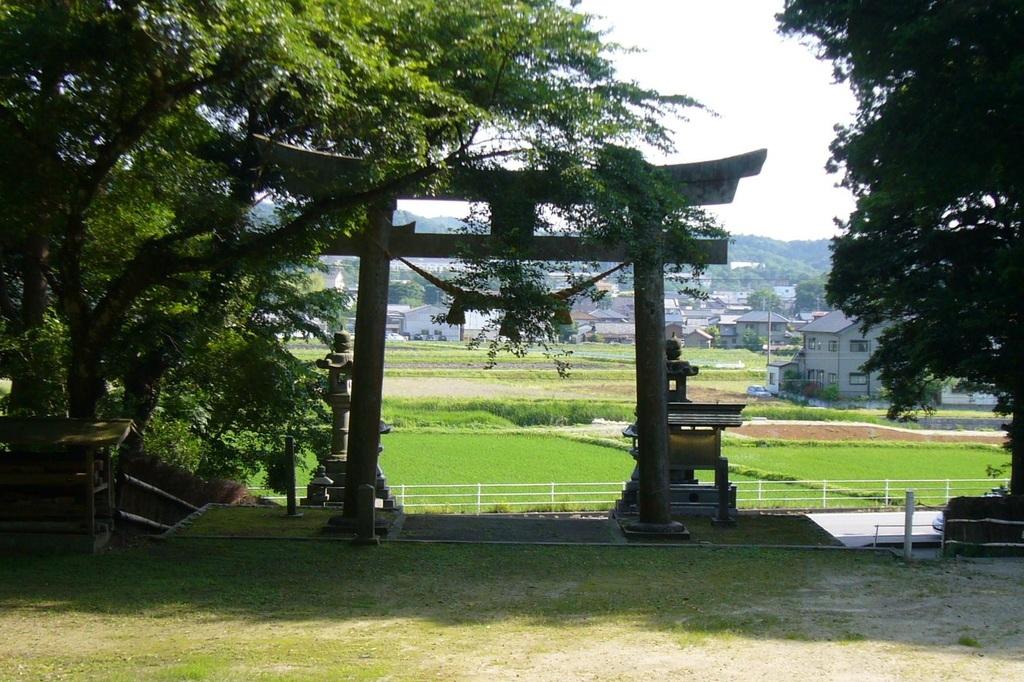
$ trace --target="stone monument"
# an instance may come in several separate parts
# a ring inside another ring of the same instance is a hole
[[[721,433],[727,427],[741,425],[743,404],[695,403],[687,398],[686,379],[699,374],[699,369],[681,358],[681,343],[674,337],[665,342],[666,387],[668,446],[668,473],[672,516],[712,516],[716,523],[731,524],[736,512],[736,488],[728,481],[728,462],[721,454]],[[640,485],[639,460],[643,439],[635,423],[623,430],[623,435],[634,439],[631,454],[639,462],[614,511],[621,518],[630,518],[638,513]],[[701,484],[694,473],[699,469],[707,469],[715,471],[715,485]]]
[[[332,349],[325,357],[316,361],[317,368],[328,370],[328,384],[325,400],[331,408],[332,416],[330,454],[319,459],[319,465],[307,488],[307,496],[302,500],[302,504],[341,506],[344,498],[348,452],[351,398],[348,385],[354,367],[351,338],[346,331],[334,333]],[[376,495],[384,509],[392,510],[398,508],[378,464],[375,479]],[[380,421],[379,434],[390,433],[390,427]],[[384,449],[378,445],[378,453]]]

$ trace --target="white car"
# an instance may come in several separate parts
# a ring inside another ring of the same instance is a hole
[[[387,341],[404,341],[408,339],[401,334],[392,332],[386,334],[385,339]]]
[[[770,392],[765,386],[748,386],[746,390],[746,395],[758,398],[770,398],[774,396]]]

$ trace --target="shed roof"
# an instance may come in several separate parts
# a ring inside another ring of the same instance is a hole
[[[116,446],[120,444],[135,427],[130,419],[122,419],[99,421],[50,417],[24,418],[0,417],[0,443],[5,443],[15,446],[40,447],[52,446],[67,447],[77,446],[94,447]]]

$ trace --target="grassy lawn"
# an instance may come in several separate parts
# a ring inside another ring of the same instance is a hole
[[[991,565],[905,565],[874,555],[690,548],[472,546],[387,544],[371,550],[340,543],[234,542],[182,539],[94,557],[0,557],[0,679],[167,680],[462,679],[486,677],[533,679],[632,679],[639,661],[662,677],[706,677],[743,661],[743,675],[761,679],[791,678],[795,670],[833,677],[1012,679],[1024,674],[1019,652],[1024,642],[1011,605],[1024,598],[1024,580],[994,573]]]
[[[910,443],[823,442],[819,443],[768,441],[761,444],[732,441],[722,449],[731,463],[742,467],[751,475],[762,472],[771,476],[805,480],[840,479],[905,479],[986,478],[986,467],[1007,463],[1009,455],[1006,451],[996,446],[962,444]]]

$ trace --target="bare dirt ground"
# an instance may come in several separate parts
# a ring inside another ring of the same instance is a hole
[[[1000,445],[1005,442],[1005,434],[999,432],[977,431],[948,431],[900,428],[863,423],[847,423],[804,421],[778,421],[766,420],[745,423],[742,427],[728,429],[727,434],[748,438],[759,439],[841,441],[904,441],[954,443],[977,443]],[[566,427],[560,429],[568,432],[610,437],[618,436],[627,425],[623,422],[600,422],[595,424]]]
[[[960,443],[968,442],[999,445],[1005,441],[1005,434],[1000,432],[974,431],[946,431],[915,429],[908,429],[870,424],[823,422],[809,422],[757,421],[745,423],[741,428],[729,430],[729,434],[762,439],[843,441],[848,440],[862,440],[936,442]]]
[[[779,637],[768,624],[764,636],[725,632],[705,637],[684,634],[691,624],[689,617],[678,621],[678,632],[647,632],[640,626],[632,631],[591,617],[586,637],[553,641],[529,628],[502,642],[479,640],[472,652],[449,656],[439,651],[445,676],[457,679],[586,680],[633,680],[641,669],[656,679],[797,680],[1024,680],[1024,632],[1011,605],[1024,591],[1024,562],[1011,560],[969,562],[948,562],[908,567],[882,565],[864,572],[834,576],[776,600],[752,599],[744,617],[769,624],[781,612],[797,621],[790,635]],[[906,574],[902,580],[893,580],[893,573]]]

